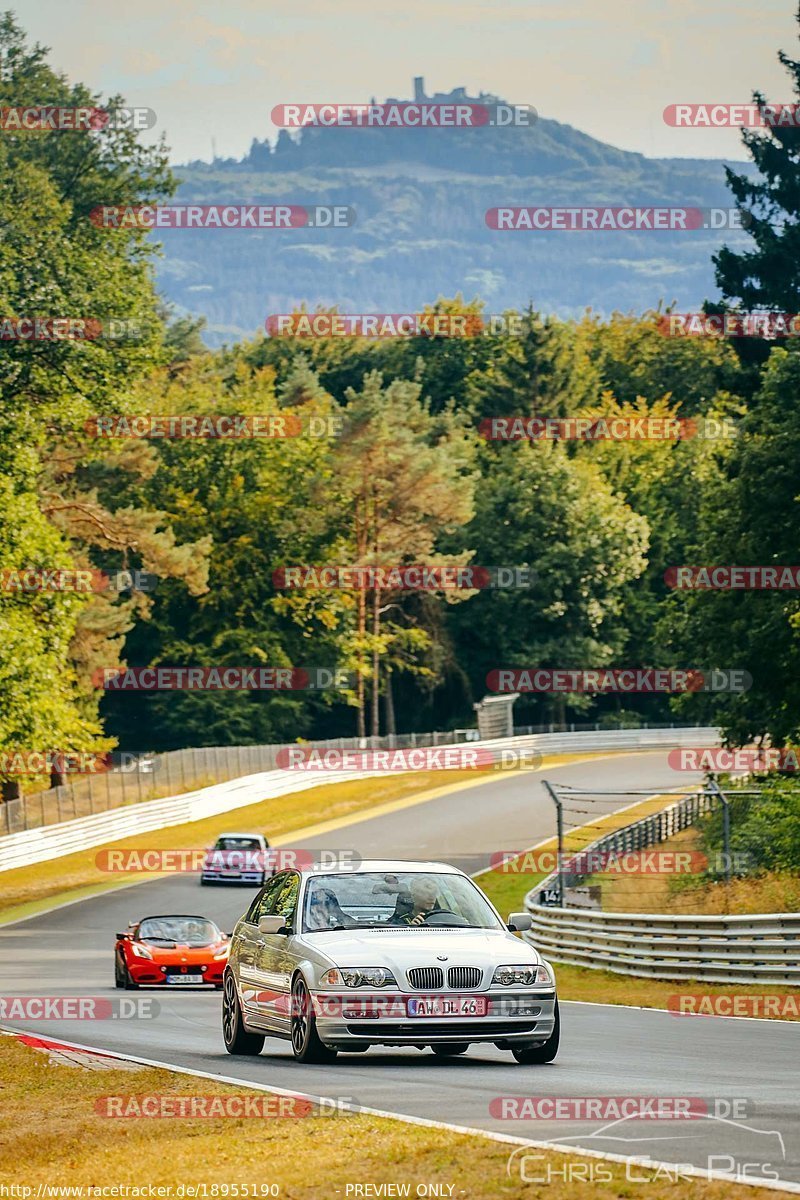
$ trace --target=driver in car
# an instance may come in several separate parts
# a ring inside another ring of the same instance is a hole
[[[431,878],[423,876],[412,878],[409,887],[409,892],[413,907],[407,914],[395,916],[390,923],[400,923],[410,925],[419,925],[424,924],[427,918],[433,911],[441,910],[437,898],[437,885]]]

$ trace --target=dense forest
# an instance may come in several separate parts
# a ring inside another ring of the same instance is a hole
[[[112,125],[88,133],[0,134],[0,315],[91,319],[98,337],[2,338],[0,352],[0,750],[164,749],[471,725],[489,673],[501,667],[739,669],[753,678],[747,691],[648,695],[524,694],[516,704],[516,722],[676,720],[720,722],[732,744],[768,734],[776,745],[796,740],[800,723],[800,607],[796,591],[676,589],[673,568],[685,564],[796,565],[800,359],[794,339],[669,336],[656,272],[650,312],[564,320],[530,307],[515,328],[464,337],[256,337],[210,351],[202,340],[202,321],[172,316],[155,288],[154,239],[140,228],[103,228],[89,218],[97,204],[163,203],[176,191],[165,148],[144,149],[133,132]],[[755,169],[729,175],[730,201],[749,213],[746,246],[722,248],[713,261],[724,308],[800,312],[799,130],[774,128],[743,135]],[[331,668],[343,672],[347,687],[313,690],[102,690],[97,680],[119,666]],[[293,565],[525,567],[528,586],[503,588],[282,587],[280,571]],[[0,105],[99,105],[90,88],[65,81],[8,15],[0,19]],[[508,416],[676,419],[681,436],[617,441],[604,438],[493,441],[484,436],[487,418]],[[106,437],[103,418],[189,415],[285,419],[283,437]],[[156,586],[93,590],[27,590],[14,582],[22,571],[148,572]],[[454,295],[417,297],[418,310],[478,317],[487,305]],[[800,66],[785,60],[797,93]],[[12,795],[20,780],[8,776],[3,794]],[[112,338],[109,321],[129,322]]]

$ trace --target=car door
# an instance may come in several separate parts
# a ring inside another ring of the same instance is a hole
[[[291,983],[296,958],[291,949],[292,937],[285,934],[265,934],[259,932],[256,937],[254,968],[254,978],[258,992],[259,1018],[277,1031],[288,1032],[290,1027],[290,1005]],[[294,929],[296,925],[297,904],[300,887],[300,875],[295,871],[284,871],[273,877],[265,890],[268,894],[261,915],[274,915],[283,917],[287,928]]]
[[[236,971],[243,1008],[247,1016],[257,1016],[260,1009],[260,1004],[257,998],[256,954],[259,949],[263,935],[259,932],[258,925],[261,916],[266,914],[273,894],[277,890],[274,876],[260,891],[237,927],[235,939],[236,945]]]

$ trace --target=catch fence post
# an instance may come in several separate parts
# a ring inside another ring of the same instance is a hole
[[[557,868],[559,907],[564,907],[563,840],[563,805],[554,787],[547,781],[543,779],[543,785],[548,792],[556,807],[557,823]]]

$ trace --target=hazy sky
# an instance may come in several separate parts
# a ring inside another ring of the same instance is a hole
[[[424,75],[428,92],[464,85],[469,93],[495,92],[619,147],[654,156],[744,157],[737,130],[672,129],[663,123],[663,107],[674,102],[746,102],[757,87],[773,101],[792,101],[787,75],[775,57],[780,47],[797,56],[797,27],[791,0],[560,0],[403,0],[395,5],[384,0],[230,0],[133,0],[8,0],[32,38],[52,47],[52,65],[106,94],[122,92],[130,103],[155,109],[176,161],[210,157],[212,137],[219,155],[241,157],[254,137],[276,136],[269,115],[274,104],[295,101],[355,101],[410,96],[413,75]]]

